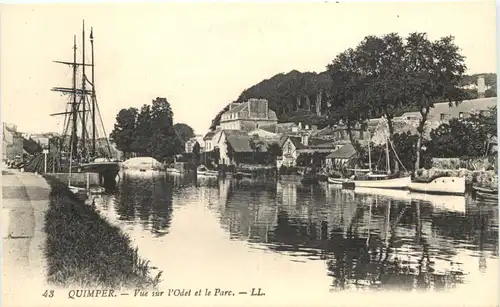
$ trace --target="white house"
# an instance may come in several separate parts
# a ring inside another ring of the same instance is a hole
[[[204,152],[205,150],[205,141],[203,136],[199,135],[189,139],[185,144],[185,152],[187,153],[191,153],[193,150],[195,144],[196,144],[197,142],[200,147],[200,153]]]
[[[280,145],[282,152],[282,157],[278,159],[277,160],[277,167],[279,168],[283,165],[287,167],[297,166],[296,165],[296,161],[298,156],[297,147],[300,146],[300,142],[296,141],[294,143],[294,139],[291,138],[287,136],[285,136],[280,139]]]

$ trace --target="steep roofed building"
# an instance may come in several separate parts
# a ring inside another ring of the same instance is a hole
[[[228,111],[222,114],[220,122],[220,128],[223,130],[234,130],[251,131],[257,129],[262,129],[271,132],[276,132],[277,118],[276,113],[268,108],[268,101],[264,99],[251,99],[240,104],[236,103],[231,103]]]

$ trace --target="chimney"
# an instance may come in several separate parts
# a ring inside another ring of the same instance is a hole
[[[229,110],[233,109],[232,108],[232,103],[230,103],[229,106]]]
[[[486,89],[484,76],[483,75],[479,75],[477,80],[477,84],[478,98],[485,98],[485,93]]]

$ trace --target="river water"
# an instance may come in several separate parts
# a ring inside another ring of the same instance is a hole
[[[140,256],[151,261],[151,265],[163,271],[162,289],[176,288],[192,290],[191,297],[196,289],[231,290],[241,296],[250,295],[251,291],[265,293],[266,299],[274,299],[288,306],[300,302],[318,303],[331,295],[355,291],[371,292],[390,291],[396,293],[454,293],[455,299],[465,292],[478,297],[471,301],[478,303],[487,296],[495,301],[498,285],[498,204],[478,203],[470,197],[432,196],[396,191],[366,189],[349,191],[330,185],[307,186],[297,183],[198,179],[188,176],[170,176],[124,175],[115,194],[98,200],[97,207],[101,214],[128,234],[139,249]]]

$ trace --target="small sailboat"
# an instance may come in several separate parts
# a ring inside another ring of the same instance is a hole
[[[402,176],[404,177],[392,176],[390,173],[390,168],[389,145],[390,143],[393,150],[397,158],[397,154],[388,136],[386,136],[386,158],[387,174],[376,174],[372,172],[371,153],[371,138],[368,142],[369,164],[369,172],[360,179],[349,179],[342,182],[343,188],[350,188],[357,187],[366,188],[389,189],[406,189],[411,182],[411,176]]]
[[[411,192],[426,193],[431,194],[454,195],[464,195],[466,188],[465,177],[438,177],[429,182],[412,182],[407,186]]]

